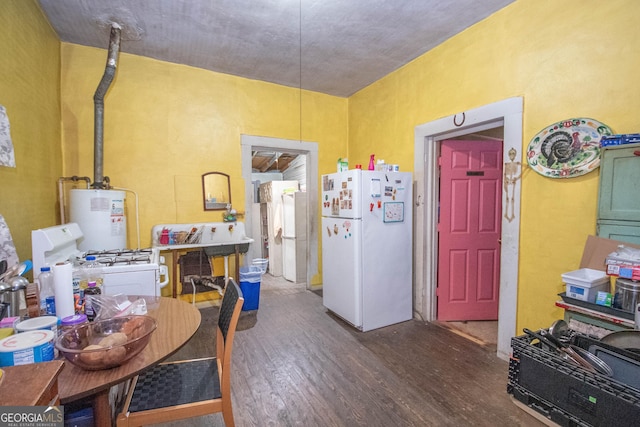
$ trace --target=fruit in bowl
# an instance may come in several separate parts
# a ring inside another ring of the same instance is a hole
[[[82,324],[65,331],[57,338],[55,346],[66,359],[73,364],[87,370],[101,370],[120,366],[138,354],[145,348],[157,326],[155,319],[144,315],[128,315]]]

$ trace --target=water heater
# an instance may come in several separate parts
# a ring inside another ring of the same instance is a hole
[[[126,233],[125,198],[125,192],[116,190],[88,189],[70,189],[70,222],[77,223],[84,236],[77,246],[81,251],[93,250],[99,250],[122,249],[127,248]]]

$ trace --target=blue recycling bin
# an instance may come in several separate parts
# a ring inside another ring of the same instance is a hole
[[[244,301],[242,311],[257,310],[259,305],[260,285],[262,273],[262,268],[255,266],[240,267],[240,280],[239,285],[244,297]]]

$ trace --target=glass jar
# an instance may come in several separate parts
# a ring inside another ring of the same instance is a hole
[[[89,322],[84,314],[76,314],[74,315],[68,316],[61,319],[59,329],[60,340],[62,341],[63,347],[78,350],[87,347]]]
[[[61,319],[60,326],[60,334],[62,334],[69,330],[73,329],[76,326],[90,323],[89,322],[87,316],[84,314],[74,314],[76,315],[69,316]],[[85,333],[86,335],[86,330]]]

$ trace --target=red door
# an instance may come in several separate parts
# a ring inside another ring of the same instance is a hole
[[[465,320],[498,320],[498,308],[500,273],[501,202],[502,172],[502,141],[488,140],[476,141],[446,140],[441,143],[440,174],[440,209],[438,255],[437,319],[442,321]]]

